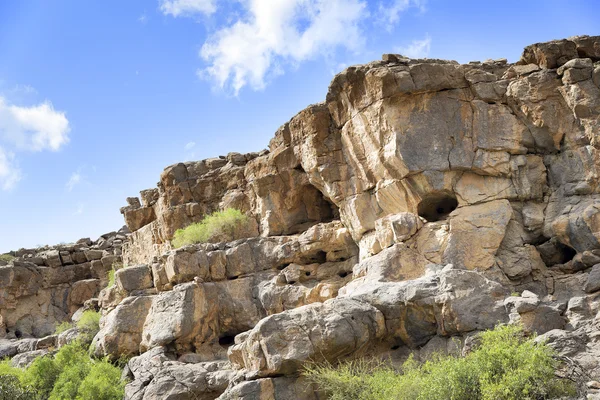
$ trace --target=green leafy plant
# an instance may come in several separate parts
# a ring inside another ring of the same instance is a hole
[[[12,261],[15,257],[12,255],[7,253],[5,254],[0,254],[0,261],[4,261],[8,263],[8,262]]]
[[[0,374],[0,400],[37,400],[40,398],[36,392],[32,388],[22,385],[19,378],[13,375],[4,375]]]
[[[502,325],[493,330],[481,333],[479,346],[465,357],[437,356],[422,364],[418,363],[411,357],[398,370],[389,365],[382,364],[376,365],[363,361],[346,362],[334,367],[330,365],[308,365],[304,374],[333,400],[349,399],[374,400],[432,400],[436,399],[461,400],[492,400],[551,399],[575,394],[575,387],[571,382],[557,378],[554,373],[559,364],[555,360],[553,350],[544,344],[535,343],[533,339],[524,337],[521,327],[512,325],[506,326]]]
[[[111,269],[108,273],[108,283],[107,287],[110,287],[115,285],[115,272],[122,268],[127,268],[127,265],[120,262],[116,262],[112,264]]]
[[[205,217],[201,222],[190,225],[186,228],[177,230],[172,241],[173,247],[178,248],[186,245],[198,243],[203,243],[215,240],[224,241],[233,240],[235,230],[248,224],[249,218],[239,210],[231,208],[215,212]]]
[[[121,381],[121,370],[117,367],[113,365],[105,359],[105,360],[96,361],[92,366],[88,374],[79,386],[76,399],[79,400],[105,400],[122,399],[124,391],[125,382]]]
[[[49,355],[38,358],[25,370],[11,367],[9,361],[0,363],[0,400],[10,399],[37,400],[45,399],[52,400],[74,399],[79,400],[119,400],[123,399],[125,382],[120,381],[121,372],[120,368],[110,363],[108,359],[94,359],[90,358],[82,343],[77,341],[62,347],[53,357]],[[25,393],[20,397],[2,397],[2,389],[5,385],[11,393]]]
[[[74,327],[74,325],[72,322],[64,321],[63,322],[57,325],[55,329],[55,334],[60,334]]]
[[[93,336],[99,331],[100,313],[92,310],[87,310],[83,312],[83,313],[77,323],[77,328]]]
[[[55,382],[58,378],[61,372],[61,370],[59,366],[51,356],[44,356],[36,359],[26,370],[21,377],[21,382],[25,385],[33,388],[38,395],[43,399],[47,399],[52,391]],[[65,348],[68,346],[64,346],[61,350]]]
[[[115,269],[111,269],[108,274],[108,283],[107,287],[111,287],[115,285]]]

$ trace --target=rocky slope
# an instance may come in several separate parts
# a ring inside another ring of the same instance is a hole
[[[177,164],[164,169],[157,188],[144,191],[121,210],[131,233],[123,243],[122,258],[127,267],[116,272],[116,285],[103,290],[97,299],[104,318],[94,342],[96,355],[133,356],[126,367],[127,399],[318,399],[318,392],[298,374],[305,361],[336,361],[370,355],[401,362],[411,353],[423,359],[433,352],[467,352],[475,334],[500,322],[520,321],[527,331],[539,333],[580,371],[581,393],[595,399],[600,373],[600,347],[596,317],[600,300],[600,157],[600,37],[584,36],[528,46],[516,65],[501,59],[466,64],[432,59],[414,60],[390,53],[377,62],[348,68],[333,79],[325,102],[307,107],[278,130],[266,151]],[[58,289],[50,284],[32,285],[16,271],[49,271],[48,258],[31,255],[38,267],[20,260],[2,268],[0,315],[10,339],[18,327],[37,338],[48,333],[48,307],[34,305],[39,294]],[[169,243],[175,231],[216,210],[232,207],[245,211],[253,222],[231,242],[194,245],[174,250]],[[79,300],[60,310],[68,317],[81,304]],[[93,260],[80,279],[94,277]],[[24,323],[22,312],[44,316]],[[77,278],[65,278],[73,294]]]

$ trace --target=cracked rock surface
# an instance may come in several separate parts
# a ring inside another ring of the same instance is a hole
[[[324,102],[307,107],[278,129],[267,150],[172,165],[165,169],[156,188],[145,190],[121,209],[129,230],[111,255],[91,246],[87,253],[103,266],[105,257],[121,257],[128,267],[116,273],[116,285],[103,289],[106,277],[73,273],[61,284],[69,286],[71,303],[56,320],[69,318],[85,301],[94,301],[102,312],[101,329],[94,341],[97,356],[133,356],[124,373],[131,381],[126,388],[126,399],[319,399],[319,392],[299,374],[305,361],[338,361],[366,356],[383,358],[399,364],[411,354],[423,361],[433,353],[460,354],[469,351],[478,332],[502,323],[522,323],[526,331],[538,334],[584,372],[582,397],[599,398],[594,381],[600,381],[600,331],[597,325],[600,297],[600,36],[581,36],[528,46],[516,64],[500,59],[461,65],[453,61],[408,58],[388,53],[379,61],[348,68],[333,79]],[[26,324],[13,310],[21,308],[31,315],[50,315],[38,300],[55,277],[52,268],[75,269],[77,257],[93,271],[94,262],[64,251],[29,252],[0,270],[0,324],[9,330],[0,347],[0,354],[19,355],[18,363],[25,363],[45,348],[38,342],[49,333],[41,318],[27,322],[28,343],[14,339],[14,328]],[[233,240],[171,248],[173,233],[214,211],[232,207],[248,214],[251,223],[234,231]]]

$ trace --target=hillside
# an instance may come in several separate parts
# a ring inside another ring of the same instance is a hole
[[[0,357],[15,357],[22,365],[68,341],[68,334],[53,335],[55,326],[88,309],[98,309],[103,317],[92,343],[95,356],[132,357],[126,364],[126,399],[322,399],[300,371],[306,362],[336,362],[368,356],[403,362],[411,354],[420,361],[437,351],[445,354],[467,352],[477,333],[503,323],[520,323],[527,333],[537,333],[576,367],[582,395],[600,398],[600,351],[597,322],[600,284],[600,36],[583,36],[526,46],[519,62],[511,65],[504,59],[465,64],[435,59],[413,59],[386,53],[380,61],[348,68],[333,79],[324,102],[307,107],[278,129],[266,150],[171,165],[165,169],[156,188],[145,190],[121,209],[128,229],[71,245],[19,251],[0,268]],[[248,215],[246,224],[210,241],[174,249],[171,242],[176,232],[214,212],[234,208]],[[108,287],[114,267],[114,284]]]

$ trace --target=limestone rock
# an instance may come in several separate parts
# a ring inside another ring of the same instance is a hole
[[[237,385],[230,388],[217,399],[221,400],[251,400],[274,399],[316,400],[319,398],[312,384],[304,378],[288,378],[282,377],[280,378],[265,378],[249,381],[244,381]]]
[[[512,208],[507,200],[499,200],[479,205],[458,209],[451,214],[450,221],[450,231],[448,239],[448,243],[443,256],[443,261],[469,269],[486,270],[494,264],[494,257],[504,237],[507,225],[512,215]]]
[[[210,284],[197,284],[192,282],[176,286],[173,291],[162,293],[154,297],[141,333],[140,349],[144,351],[159,346],[174,345],[181,352],[198,349],[205,343],[215,339],[219,333],[217,312],[218,308],[214,300],[217,296],[216,287]]]
[[[587,278],[587,281],[585,285],[584,290],[589,293],[594,292],[600,290],[600,264],[596,264],[592,269],[589,274]]]
[[[243,362],[241,366],[261,377],[294,373],[306,361],[334,361],[350,355],[365,354],[372,342],[382,337],[385,332],[383,315],[373,306],[350,299],[334,299],[321,303],[316,303],[267,317],[259,322],[245,338],[244,342],[229,351],[241,353]]]
[[[117,358],[122,355],[134,355],[138,353],[142,338],[142,334],[146,317],[154,300],[149,296],[142,296],[140,297],[129,297],[124,300],[101,321],[101,329],[94,339],[93,343],[95,354],[99,356],[103,356],[107,355]]]
[[[145,265],[140,265],[140,266],[121,268],[115,272],[115,282],[120,290],[127,292],[146,289],[153,287],[152,273],[149,267]]]
[[[122,211],[128,228],[71,244],[13,251],[16,259],[0,267],[0,354],[28,362],[31,352],[62,345],[78,336],[76,329],[51,338],[57,323],[77,318],[85,308],[101,308],[101,329],[94,341],[97,356],[134,355],[125,371],[128,399],[189,398],[318,398],[297,373],[305,361],[338,361],[368,355],[399,363],[411,354],[423,361],[436,352],[465,355],[477,340],[478,333],[499,323],[520,322],[527,332],[543,334],[553,347],[579,364],[592,381],[600,381],[600,346],[598,342],[600,232],[600,36],[581,36],[528,46],[517,65],[503,59],[465,64],[435,59],[412,59],[389,53],[380,61],[347,68],[333,79],[324,102],[307,107],[281,126],[265,151],[174,164],[164,169],[157,186],[129,199]],[[204,243],[173,250],[171,243],[175,231],[227,207],[241,210],[251,221],[247,227]],[[129,266],[116,272],[116,284],[107,288],[109,271],[121,264]]]

